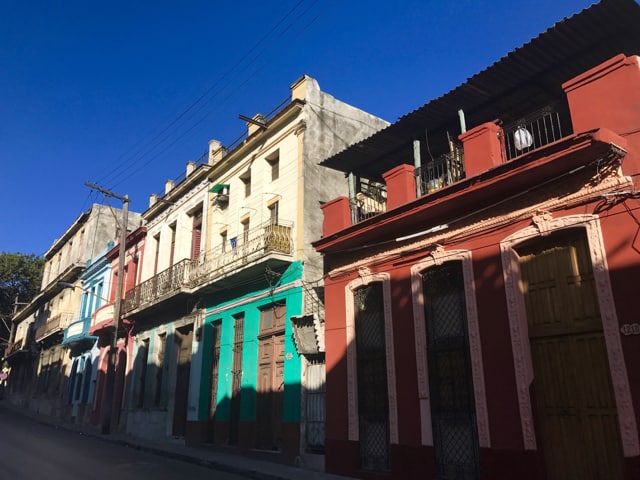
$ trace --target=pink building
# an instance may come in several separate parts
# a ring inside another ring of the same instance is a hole
[[[118,243],[104,256],[111,261],[111,287],[108,298],[110,302],[94,313],[88,334],[99,337],[98,345],[100,350],[96,388],[95,405],[91,422],[97,425],[101,425],[105,428],[104,422],[110,422],[108,430],[120,428],[120,416],[122,408],[126,401],[126,380],[132,369],[132,356],[133,344],[130,340],[132,334],[133,324],[125,317],[121,317],[118,327],[117,340],[118,350],[116,360],[114,388],[115,392],[106,392],[109,353],[114,332],[114,310],[117,291],[119,268],[118,269],[120,244]],[[127,236],[122,287],[121,298],[139,282],[139,265],[142,259],[146,238],[146,227],[140,227]],[[105,404],[108,400],[111,404],[107,410],[111,413],[105,413]]]

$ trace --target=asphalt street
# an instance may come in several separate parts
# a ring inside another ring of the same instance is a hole
[[[191,480],[244,480],[244,477],[148,453],[135,449],[104,441],[98,438],[40,423],[30,418],[14,414],[8,410],[0,409],[0,480],[31,480],[39,478],[50,480],[151,480],[169,480],[187,478]]]

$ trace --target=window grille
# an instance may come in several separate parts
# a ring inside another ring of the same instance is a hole
[[[358,395],[358,407],[361,468],[365,470],[385,471],[389,469],[389,413],[385,347],[384,310],[382,284],[378,282],[357,289],[354,293]]]
[[[325,408],[326,386],[325,359],[323,354],[308,357],[309,362],[306,373],[307,377],[305,392],[305,421],[306,443],[307,451],[317,453],[324,453],[325,437]]]
[[[432,422],[438,477],[443,480],[470,480],[479,478],[479,450],[468,336],[462,265],[460,262],[449,262],[444,265],[427,270],[423,275],[424,302],[427,338],[427,353]]]

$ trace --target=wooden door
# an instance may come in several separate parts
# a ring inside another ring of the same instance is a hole
[[[282,409],[284,386],[284,335],[280,334],[260,339],[259,344],[258,367],[258,381],[257,390],[258,400],[257,423],[257,447],[272,450],[277,450],[281,447],[282,427]]]
[[[184,436],[187,417],[190,370],[192,351],[193,329],[193,325],[189,325],[175,330],[175,337],[178,349],[176,376],[175,398],[173,420],[173,436]]]
[[[242,368],[243,345],[244,333],[244,316],[238,316],[235,320],[234,342],[232,372],[232,388],[230,406],[229,444],[237,446],[239,439],[241,396]]]
[[[615,402],[612,387],[605,343],[587,241],[583,230],[572,230],[540,240],[518,249],[534,373],[533,396],[538,448],[543,452],[548,480],[612,480],[622,478],[622,453]]]
[[[217,406],[217,397],[219,373],[221,334],[221,321],[213,322],[213,344],[212,355],[211,378],[210,403],[209,412],[209,422],[208,437],[209,441],[213,441]]]

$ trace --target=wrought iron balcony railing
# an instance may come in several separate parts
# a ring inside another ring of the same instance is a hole
[[[49,318],[46,323],[39,326],[36,330],[35,340],[39,342],[43,340],[47,337],[55,333],[63,331],[78,314],[75,312],[61,312]]]
[[[362,181],[360,189],[350,201],[352,223],[355,224],[386,211],[386,203],[387,195],[386,186],[375,182],[366,182]]]
[[[292,255],[293,249],[291,232],[293,224],[280,221],[276,224],[268,223],[243,233],[240,237],[232,239],[229,245],[224,245],[205,253],[197,259],[185,259],[145,281],[126,292],[123,304],[123,313],[127,313],[144,306],[149,305],[164,297],[173,295],[183,290],[187,290],[201,286],[214,280],[219,276],[244,267],[251,262],[255,262],[266,256],[273,254]],[[99,323],[97,314],[94,323]]]
[[[122,308],[124,314],[145,305],[151,304],[162,297],[179,292],[187,283],[188,273],[191,263],[190,259],[184,259],[138,285],[126,292]]]
[[[234,270],[243,268],[250,263],[258,261],[263,258],[273,254],[278,254],[289,256],[293,254],[292,233],[292,222],[278,221],[277,224],[267,223],[246,232],[241,236],[231,239],[229,245],[222,245],[207,252],[198,259],[191,261],[189,273],[189,282],[192,289],[214,281],[216,277],[226,274]]]
[[[415,169],[417,195],[420,196],[428,194],[460,180],[465,177],[464,152],[462,147],[452,143],[450,152],[443,154]]]
[[[315,315],[322,321],[324,321],[324,315],[325,311],[324,304],[324,286],[319,283],[303,283],[303,312],[306,314]]]
[[[562,123],[561,118],[558,112],[552,106],[548,106],[539,110],[524,118],[517,121],[510,125],[503,127],[504,137],[504,156],[507,161],[518,157],[533,150],[563,138]]]

